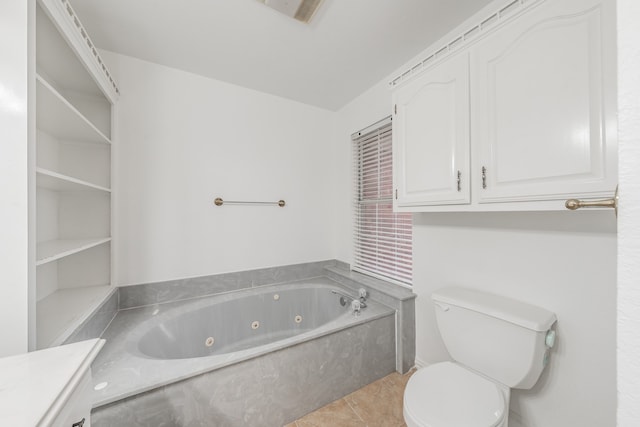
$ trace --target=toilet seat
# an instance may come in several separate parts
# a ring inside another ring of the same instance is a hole
[[[419,370],[411,377],[406,387],[404,397],[404,413],[405,421],[409,427],[494,427],[499,426],[505,417],[506,409],[504,392],[496,384],[473,372],[455,363],[449,362],[441,362]]]

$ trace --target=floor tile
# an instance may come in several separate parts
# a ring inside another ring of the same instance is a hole
[[[297,427],[367,427],[364,422],[351,408],[344,399],[339,399],[301,418],[296,421]]]
[[[403,375],[395,372],[364,387],[350,394],[344,398],[333,402],[283,427],[406,427],[402,414],[403,408],[403,398],[404,390],[409,379],[416,369],[414,369]]]
[[[389,381],[385,377],[345,397],[345,399],[351,407],[366,423],[367,427],[381,427],[398,426],[403,423],[402,406],[402,393],[404,389],[395,383],[391,387]]]
[[[390,389],[393,400],[394,398],[394,403],[397,407],[402,408],[403,404],[404,389],[406,388],[407,383],[411,376],[415,371],[411,371],[406,374],[393,373],[383,378],[383,380]]]

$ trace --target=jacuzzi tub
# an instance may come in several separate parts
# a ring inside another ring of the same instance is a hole
[[[148,320],[132,333],[130,343],[130,350],[152,358],[163,359],[180,359],[225,354],[270,344],[314,330],[330,322],[349,317],[352,313],[339,303],[339,297],[332,293],[330,287],[315,285],[300,285],[294,288],[268,288],[260,289],[248,294],[239,295],[234,299],[218,301],[210,299],[186,306]]]
[[[353,291],[342,288],[328,278],[323,277],[282,285],[266,286],[214,296],[120,311],[102,337],[108,341],[92,367],[94,384],[108,383],[105,388],[95,391],[92,422],[95,426],[120,425],[134,426],[161,425],[169,418],[177,425],[212,421],[216,425],[274,425],[287,422],[342,396],[395,370],[395,317],[392,309],[369,299],[367,307],[357,316],[339,303],[340,297],[330,291],[336,290],[353,295]]]

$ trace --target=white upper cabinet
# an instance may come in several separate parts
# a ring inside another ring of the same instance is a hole
[[[615,121],[615,109],[611,102],[615,93],[613,67],[608,67],[602,52],[614,49],[606,35],[608,20],[603,20],[606,12],[598,2],[581,0],[547,1],[490,36],[471,49],[472,82],[472,133],[474,137],[476,163],[480,179],[473,181],[479,203],[490,202],[565,199],[575,197],[593,197],[613,194],[617,179],[617,147],[607,126]],[[486,170],[483,182],[482,166]]]
[[[394,124],[395,209],[403,211],[563,210],[565,199],[613,197],[617,181],[615,13],[613,0],[539,0],[526,3],[512,2],[509,17],[503,18],[504,7],[491,19],[485,20],[472,31],[462,28],[456,47],[439,50],[431,67],[402,85],[393,94]]]
[[[393,138],[396,185],[396,194],[394,200],[395,208],[440,204],[457,204],[470,202],[469,172],[469,67],[467,54],[463,53],[433,68],[394,94],[394,121]]]

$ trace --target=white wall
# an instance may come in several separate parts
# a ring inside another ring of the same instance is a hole
[[[446,360],[448,356],[434,323],[433,307],[429,297],[433,290],[447,285],[462,285],[505,295],[548,308],[557,314],[559,339],[550,367],[532,391],[514,391],[512,400],[513,424],[531,427],[599,427],[615,425],[616,409],[616,227],[613,212],[523,212],[519,213],[414,214],[414,290],[418,297],[416,301],[417,360],[425,364]],[[350,153],[349,135],[391,113],[391,91],[387,88],[385,79],[339,111],[336,125],[337,157],[341,158],[342,180],[350,182],[349,160],[344,160]],[[340,258],[351,260],[351,210],[345,207],[338,216],[337,253]],[[345,189],[340,199],[350,201],[351,194]]]
[[[1,57],[0,78],[0,180],[0,270],[2,274],[0,287],[0,357],[24,352],[28,349],[29,305],[28,198],[28,166],[29,162],[28,143],[28,118],[29,36],[28,24],[30,11],[29,3],[22,0],[13,0],[0,2],[0,53]]]
[[[331,169],[332,160],[331,127],[333,113],[284,99],[106,51],[103,57],[117,78],[122,95],[117,105],[114,156],[116,186],[115,231],[117,250],[117,284],[126,285],[328,259],[334,258],[332,246],[333,216]],[[214,206],[213,201],[217,196],[227,200],[272,201],[284,199],[287,204],[285,208],[270,206]]]
[[[619,143],[621,208],[619,217],[618,268],[618,426],[633,427],[640,425],[640,325],[640,225],[640,136],[640,29],[637,24],[640,19],[640,3],[636,0],[618,0],[618,39]]]

